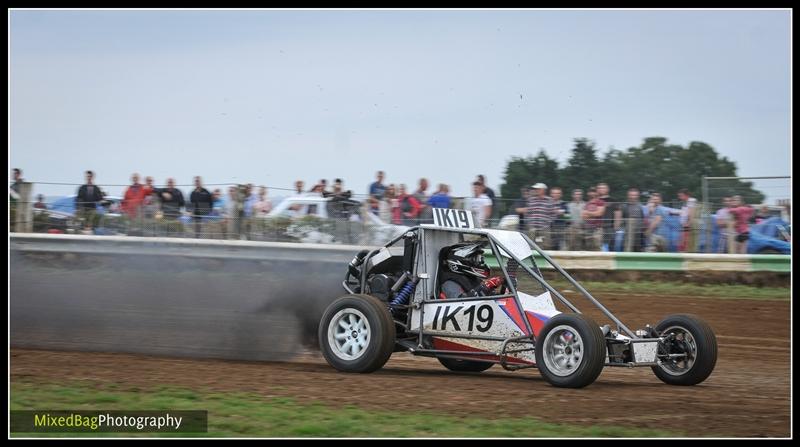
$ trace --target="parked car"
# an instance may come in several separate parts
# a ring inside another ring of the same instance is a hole
[[[304,243],[342,243],[362,245],[380,245],[403,233],[408,227],[384,222],[377,216],[365,210],[362,202],[350,199],[342,200],[310,194],[286,197],[265,217],[269,219],[285,218],[290,220],[287,230],[288,234]]]
[[[68,233],[79,233],[83,228],[76,213],[75,195],[60,198],[49,204],[47,209],[34,209],[34,217],[44,216],[45,221],[41,224],[49,231]],[[94,234],[113,234],[122,231],[123,226],[120,221],[122,217],[121,210],[122,198],[117,196],[107,196],[97,207],[97,213],[100,217],[99,223],[94,229]]]

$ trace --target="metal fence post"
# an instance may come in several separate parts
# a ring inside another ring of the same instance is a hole
[[[711,233],[712,235],[711,227],[712,223],[711,213],[711,209],[710,205],[708,201],[708,188],[707,177],[703,176],[701,181],[702,189],[702,197],[703,201],[702,210],[707,216],[706,217],[707,221],[705,227],[706,227],[704,244],[705,246],[705,252],[711,252]]]

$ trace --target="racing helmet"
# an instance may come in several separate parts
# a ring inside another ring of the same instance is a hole
[[[483,255],[483,250],[486,242],[480,242],[478,243],[461,243],[448,247],[444,250],[442,262],[450,271],[466,275],[483,279],[488,278],[490,272],[490,268],[485,262]]]

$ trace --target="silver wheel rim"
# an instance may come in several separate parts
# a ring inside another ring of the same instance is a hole
[[[370,325],[365,315],[357,309],[351,308],[347,308],[339,311],[332,318],[328,326],[328,342],[332,351],[338,358],[350,361],[355,360],[361,357],[369,346],[370,338]]]
[[[543,344],[543,358],[548,371],[558,376],[567,376],[573,374],[581,364],[584,356],[583,342],[581,337],[575,329],[567,325],[561,325],[552,329],[547,335]]]
[[[672,334],[685,345],[689,347],[689,351],[686,357],[682,358],[666,360],[660,363],[661,368],[670,375],[679,376],[684,374],[691,370],[695,362],[697,351],[697,343],[691,332],[687,329],[681,326],[671,326],[660,333],[662,337]]]

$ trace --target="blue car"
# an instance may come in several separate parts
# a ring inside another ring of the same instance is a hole
[[[790,231],[790,225],[779,217],[771,217],[758,224],[750,225],[750,236],[748,240],[747,249],[747,254],[791,254]],[[711,216],[710,223],[711,227],[710,238],[706,229],[709,219],[701,219],[698,238],[698,253],[720,253],[725,252],[723,245],[727,243],[723,238],[719,228],[716,224],[716,216]],[[665,238],[668,252],[677,252],[682,233],[682,228],[678,216],[667,216],[657,234]],[[615,247],[617,251],[622,251],[624,238],[624,232],[622,231],[616,234]],[[710,243],[710,247],[707,247],[706,238]]]

